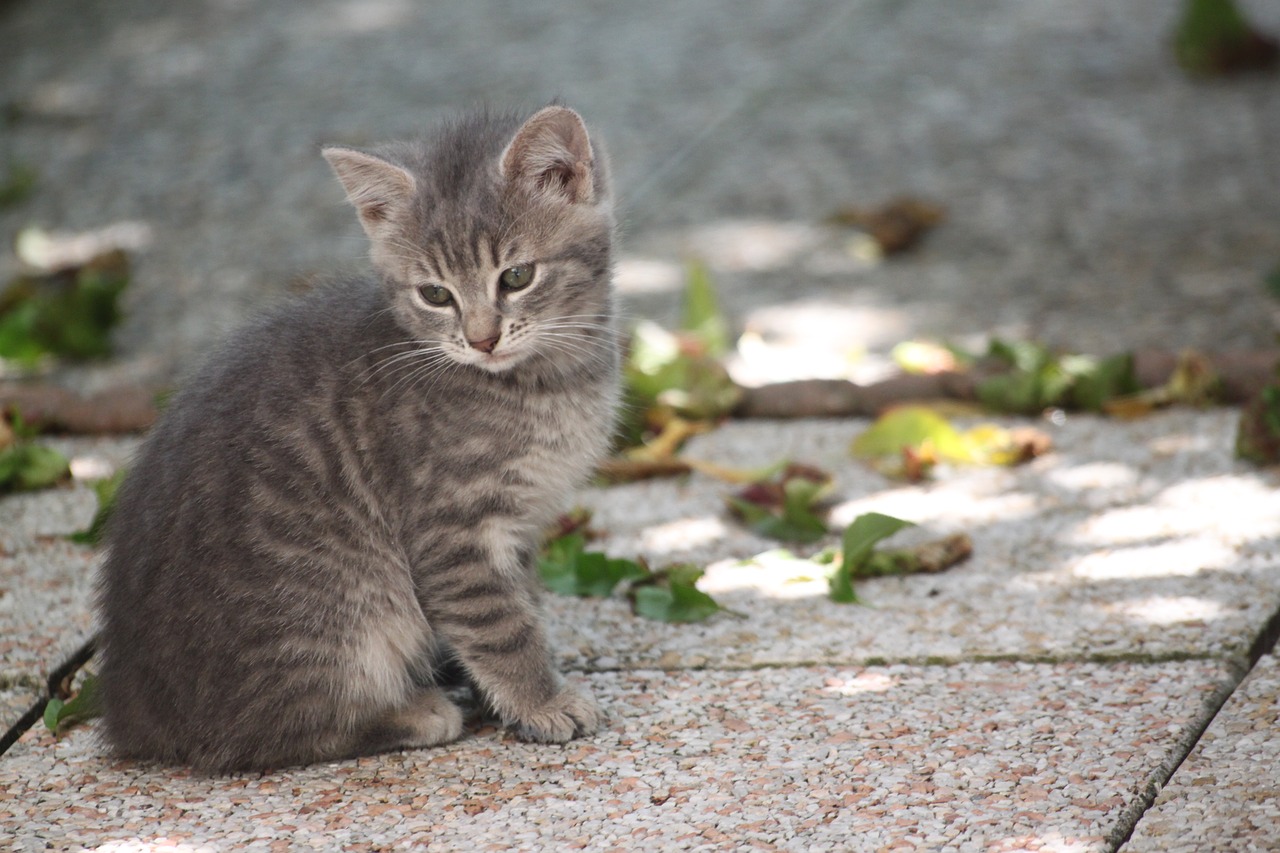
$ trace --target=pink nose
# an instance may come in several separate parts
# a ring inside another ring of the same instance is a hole
[[[487,353],[492,353],[498,344],[500,335],[494,335],[490,337],[478,340],[469,340],[468,342],[471,347],[477,350]]]

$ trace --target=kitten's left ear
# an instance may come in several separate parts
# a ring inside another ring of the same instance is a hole
[[[364,230],[372,238],[410,202],[416,186],[414,178],[407,170],[374,155],[342,147],[326,147],[321,151],[345,189],[348,200],[356,207]]]
[[[549,106],[536,113],[519,129],[501,156],[501,173],[509,181],[522,182],[536,190],[548,193],[571,203],[592,203],[596,201],[593,153],[584,122],[576,112],[564,106]]]

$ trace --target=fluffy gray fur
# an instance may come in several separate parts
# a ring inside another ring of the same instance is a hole
[[[463,716],[435,682],[444,663],[459,663],[487,706],[525,739],[557,743],[593,731],[601,720],[593,701],[562,683],[553,669],[541,621],[535,560],[541,533],[607,447],[618,391],[618,343],[612,314],[611,257],[613,221],[604,166],[576,112],[553,105],[527,119],[474,115],[447,126],[432,139],[365,152],[335,147],[324,151],[370,239],[375,276],[328,286],[280,309],[232,337],[176,398],[146,441],[117,499],[99,586],[105,738],[118,755],[219,771],[292,765],[446,742],[460,736]]]

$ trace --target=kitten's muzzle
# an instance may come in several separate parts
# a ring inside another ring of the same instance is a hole
[[[500,337],[500,333],[482,339],[474,340],[468,339],[468,345],[472,348],[485,353],[492,353],[498,344]]]

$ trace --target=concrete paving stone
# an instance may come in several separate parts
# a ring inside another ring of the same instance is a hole
[[[953,851],[1106,850],[1144,787],[1162,776],[1226,675],[1215,661],[1187,661],[1156,664],[1065,664],[981,663],[942,667],[821,667],[741,672],[637,672],[593,674],[585,679],[610,718],[603,732],[562,746],[523,745],[486,729],[451,746],[286,771],[215,778],[103,758],[88,728],[56,740],[35,729],[0,763],[0,824],[20,850],[124,850],[165,843],[182,852],[255,844],[265,849],[404,849],[416,844],[480,850],[589,849],[887,849],[895,844]]]
[[[1215,851],[1274,851],[1280,832],[1280,746],[1280,661],[1273,653],[1264,656],[1223,706],[1193,750],[1138,824],[1130,841],[1121,848],[1126,853],[1197,853]]]
[[[0,732],[6,731],[18,720],[43,696],[43,688],[38,682],[4,687],[0,687]]]
[[[96,510],[98,500],[86,482],[106,476],[126,461],[138,439],[78,438],[43,438],[39,441],[64,453],[84,479],[57,488],[0,498],[0,685],[16,682],[40,684],[44,677],[93,633],[90,608],[94,554],[90,548],[67,541],[67,535],[87,528]]]
[[[817,567],[770,557],[745,565],[741,561],[781,547],[732,523],[722,507],[730,487],[705,476],[582,490],[576,502],[595,510],[601,548],[616,556],[643,557],[656,566],[686,561],[709,567],[699,586],[736,613],[686,627],[635,618],[621,595],[605,600],[548,596],[549,632],[565,669],[596,669],[953,660],[981,657],[1152,659],[1240,654],[1280,603],[1280,498],[1275,475],[1246,468],[1230,459],[1235,412],[1186,410],[1126,423],[1074,416],[1050,430],[1056,450],[1023,468],[956,470],[927,485],[895,484],[848,457],[847,446],[866,421],[734,422],[691,442],[686,454],[728,465],[760,467],[785,457],[824,466],[838,478],[833,523],[838,528],[863,511],[881,511],[918,522],[921,528],[899,535],[904,543],[964,531],[974,539],[974,558],[944,574],[864,581],[858,587],[869,607],[828,602],[824,577]],[[8,592],[0,613],[6,674],[38,677],[78,645],[91,629],[92,553],[61,538],[86,526],[96,504],[87,486],[6,497],[0,507],[12,540],[0,563]],[[94,442],[91,448],[105,467],[121,463],[136,439]],[[837,543],[836,536],[797,552],[803,555]]]
[[[857,588],[870,607],[839,605],[827,600],[825,574],[814,565],[770,557],[745,564],[741,561],[780,547],[737,526],[725,516],[723,500],[732,488],[703,476],[590,490],[582,496],[605,536],[596,545],[616,556],[643,556],[656,566],[682,561],[710,567],[699,586],[744,618],[722,615],[696,626],[671,626],[635,619],[623,601],[552,599],[553,635],[568,667],[708,666],[944,659],[1002,656],[1070,658],[1216,656],[1243,653],[1280,603],[1280,505],[1275,474],[1248,469],[1230,458],[1236,413],[1177,411],[1127,423],[1073,415],[1060,428],[1041,423],[1054,439],[1055,451],[1021,468],[952,471],[933,484],[893,484],[849,457],[848,444],[865,425],[862,421],[735,422],[688,443],[686,456],[754,469],[785,458],[817,464],[835,473],[838,490],[832,518],[837,529],[862,512],[879,511],[917,522],[922,526],[898,537],[905,543],[965,531],[975,543],[971,560],[942,574],[864,581]],[[794,550],[803,556],[837,543],[834,535],[824,542]]]

